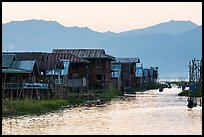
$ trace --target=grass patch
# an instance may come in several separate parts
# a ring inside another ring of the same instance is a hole
[[[166,88],[169,86],[167,84],[153,83],[154,84],[149,84],[146,89],[148,90],[153,89]]]
[[[110,87],[104,91],[99,94],[98,95],[98,99],[104,101],[109,101],[114,98],[118,96],[119,95],[121,95],[121,92],[117,90],[118,89],[114,86],[112,86]]]
[[[185,90],[181,92],[177,95],[182,96],[189,96],[190,94],[189,90]]]
[[[54,100],[17,100],[19,101],[15,100],[16,101],[4,100],[2,103],[2,114],[3,116],[14,115],[32,115],[36,114],[37,115],[42,114],[48,112],[57,110],[62,106],[68,105],[68,100],[52,99]]]
[[[186,85],[188,88],[190,84],[190,82],[186,81],[173,81],[168,83],[179,85],[177,86],[181,86]]]
[[[30,115],[37,115],[44,114],[48,112],[56,111],[63,108],[62,107],[62,106],[66,106],[79,105],[85,103],[86,103],[87,100],[91,100],[98,99],[102,101],[109,101],[114,98],[121,94],[117,89],[116,87],[110,87],[105,90],[104,89],[99,92],[98,91],[98,90],[89,94],[90,93],[74,93],[70,96],[69,96],[65,99],[58,99],[38,100],[16,100],[10,101],[12,100],[2,100],[2,116],[11,116]],[[91,98],[90,96],[91,94]]]

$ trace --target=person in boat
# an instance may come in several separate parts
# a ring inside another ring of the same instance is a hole
[[[191,83],[189,87],[190,96],[194,96],[194,94],[196,90],[196,84],[195,83]],[[194,99],[192,99],[193,101],[193,107],[196,107],[197,105],[197,101],[196,97],[190,97]]]
[[[182,85],[182,91],[184,91],[186,87],[185,85]]]
[[[159,92],[162,92],[163,91],[163,87],[160,87],[159,90]]]
[[[121,87],[122,95],[124,95],[124,87],[123,83]]]
[[[194,99],[191,97],[190,96],[187,100],[188,102],[187,106],[190,108],[193,108],[194,106]]]
[[[169,82],[168,84],[168,88],[171,88],[171,84]]]

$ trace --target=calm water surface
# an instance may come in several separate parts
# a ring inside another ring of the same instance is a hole
[[[157,90],[150,90],[143,93],[138,93],[135,95],[128,95],[120,99],[115,99],[109,103],[101,106],[95,107],[80,107],[69,109],[69,108],[59,112],[55,113],[50,113],[45,115],[37,116],[25,116],[13,118],[3,118],[2,123],[2,134],[21,134],[38,135],[42,134],[47,135],[51,134],[72,135],[78,134],[81,135],[95,135],[99,134],[104,135],[106,134],[111,135],[127,134],[128,135],[132,134],[133,135],[202,135],[202,107],[198,105],[198,106],[191,109],[187,108],[187,98],[177,96],[181,89],[174,87],[170,89],[166,88],[162,93]]]

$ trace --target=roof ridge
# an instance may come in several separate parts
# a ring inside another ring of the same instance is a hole
[[[114,57],[107,54],[106,54],[104,49],[53,49],[53,53],[69,53],[82,58],[86,59],[90,58],[92,59],[94,58],[103,59],[107,58],[108,59],[114,60]]]
[[[71,60],[71,57],[73,57],[77,58],[81,60],[81,62],[85,62],[89,63],[90,62],[82,57],[80,57],[71,53],[59,53],[55,52],[57,53],[53,52],[55,53],[50,53],[48,54],[49,58],[51,54],[51,56],[55,54],[57,55],[61,54],[62,55],[69,55],[70,57],[69,61],[70,60],[72,62],[78,62],[76,61],[72,61],[75,59]],[[63,56],[64,58],[66,57],[64,56]],[[61,59],[63,59],[62,57]],[[68,56],[68,58],[69,58],[69,57]]]

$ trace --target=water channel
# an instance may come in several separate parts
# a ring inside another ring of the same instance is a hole
[[[142,93],[137,93],[133,95],[127,95],[122,98],[118,98],[113,100],[109,103],[104,105],[93,107],[84,107],[68,108],[56,113],[50,113],[45,115],[37,116],[24,116],[13,118],[2,118],[2,135],[10,134],[9,135],[15,134],[38,135],[44,134],[43,135],[89,135],[202,135],[202,106],[198,105],[198,106],[191,109],[187,108],[187,97],[181,97],[177,95],[182,89],[175,87],[171,88],[165,88],[162,93],[157,90],[149,90]]]

